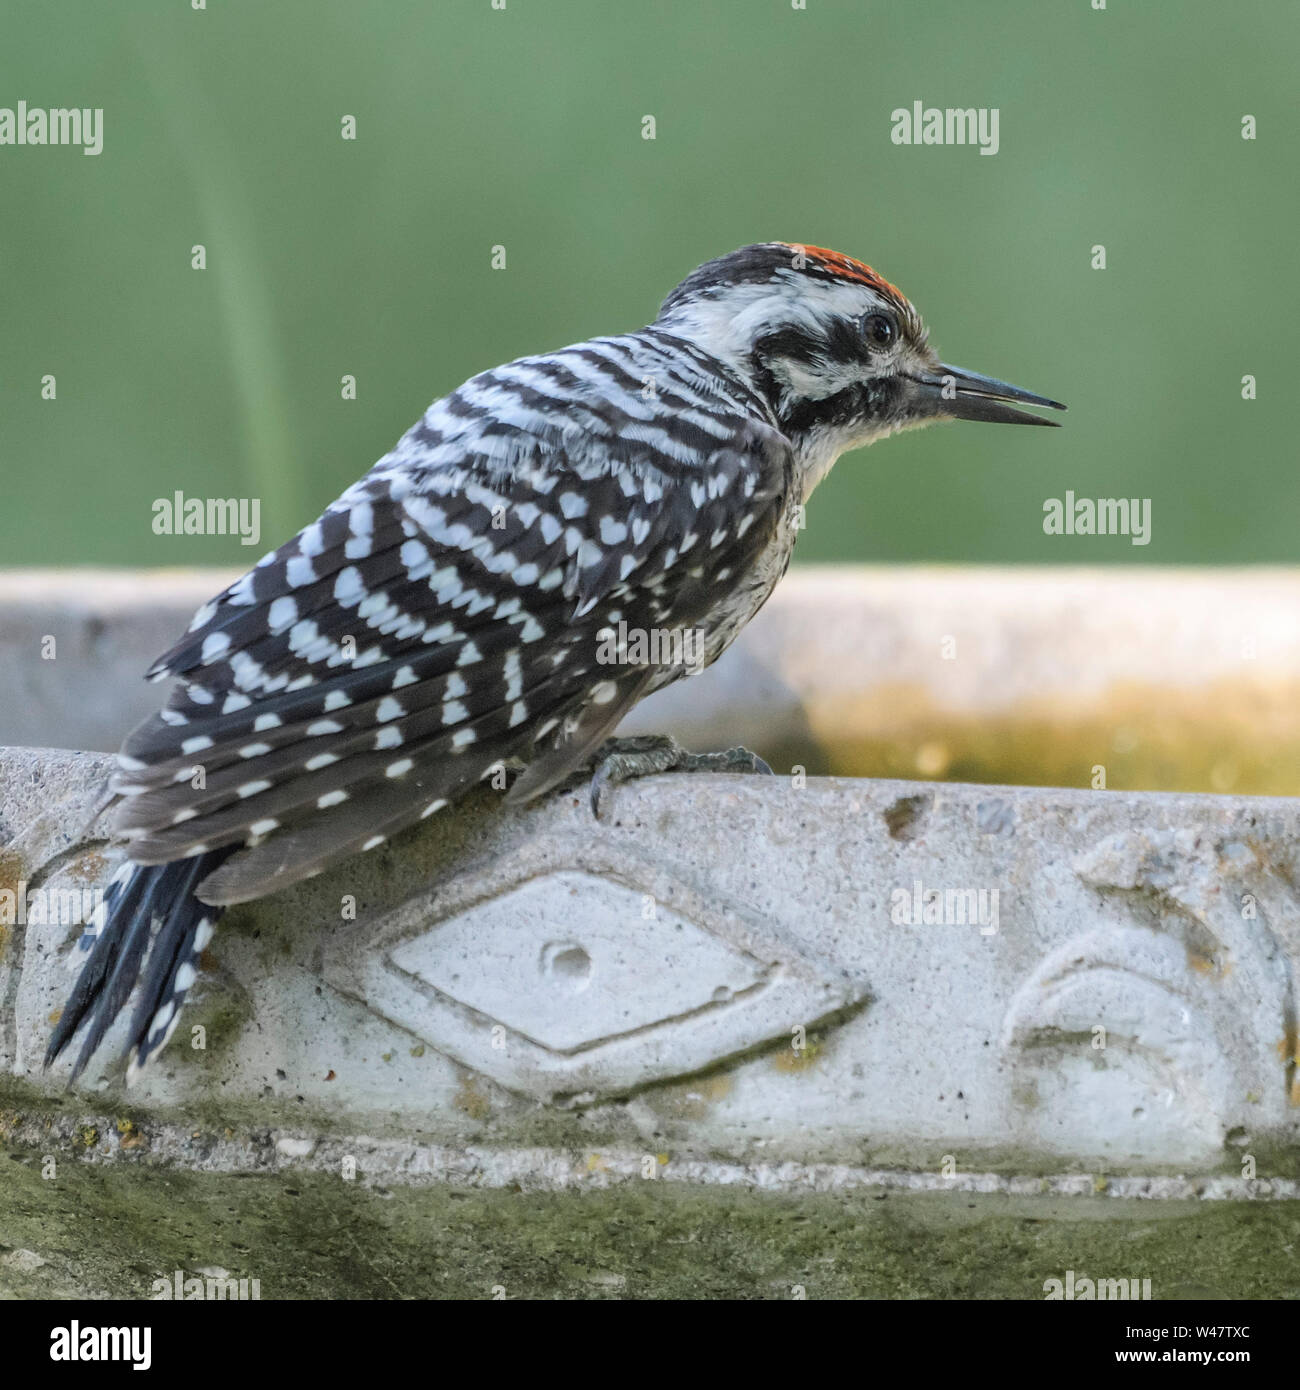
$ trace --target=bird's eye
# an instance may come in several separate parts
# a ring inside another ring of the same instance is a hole
[[[873,313],[866,316],[863,323],[863,333],[871,347],[883,350],[893,347],[897,337],[897,325],[890,316],[882,313]]]

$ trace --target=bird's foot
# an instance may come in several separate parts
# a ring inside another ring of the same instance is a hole
[[[772,769],[762,758],[744,747],[735,747],[722,752],[706,753],[690,753],[668,735],[647,735],[607,740],[598,751],[590,787],[590,798],[593,815],[600,820],[604,800],[610,787],[645,776],[668,771],[772,774]]]

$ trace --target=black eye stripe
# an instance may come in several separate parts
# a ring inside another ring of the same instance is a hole
[[[814,366],[820,363],[866,363],[872,354],[891,351],[900,341],[902,330],[898,320],[890,312],[874,309],[866,314],[854,317],[832,316],[821,322],[815,331],[805,325],[785,324],[766,333],[755,342],[753,352],[755,362],[765,364],[781,358]]]
[[[810,363],[815,361],[825,353],[825,339],[798,326],[788,325],[766,334],[755,343],[755,350],[762,359],[783,358]]]

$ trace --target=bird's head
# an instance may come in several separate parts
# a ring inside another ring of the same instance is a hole
[[[863,263],[824,248],[783,243],[750,245],[700,266],[672,292],[662,306],[656,327],[690,340],[722,361],[765,397],[805,464],[805,497],[842,453],[897,431],[944,418],[1041,425],[1058,423],[1016,408],[1013,402],[1063,410],[1065,406],[1004,382],[942,363],[930,346],[920,317],[900,291]]]

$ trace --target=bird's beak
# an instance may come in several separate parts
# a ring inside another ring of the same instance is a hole
[[[914,397],[922,413],[937,417],[1005,423],[1058,426],[1060,422],[1013,408],[1009,401],[1064,411],[1067,406],[1000,380],[941,363],[932,369],[912,376]]]

